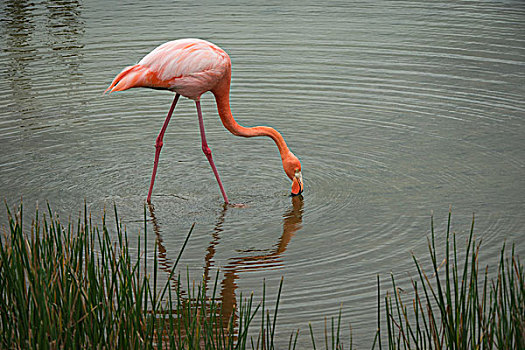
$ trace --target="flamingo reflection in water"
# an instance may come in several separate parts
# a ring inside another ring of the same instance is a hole
[[[292,207],[283,214],[283,233],[271,248],[259,250],[249,249],[240,251],[242,255],[230,258],[223,269],[224,275],[221,284],[220,296],[215,300],[220,302],[220,316],[222,320],[222,326],[226,332],[231,322],[233,322],[233,329],[237,329],[238,325],[237,302],[236,290],[238,287],[236,282],[240,277],[240,273],[248,270],[271,269],[281,267],[284,263],[281,256],[286,250],[292,238],[302,226],[303,206],[303,197],[302,195],[291,197]],[[213,267],[215,254],[219,245],[224,224],[229,207],[224,205],[213,230],[212,237],[204,258],[203,284],[206,294],[210,291],[211,272]],[[157,237],[158,247],[158,257],[159,267],[170,275],[172,268],[171,262],[167,255],[167,251],[164,245],[160,227],[153,206],[149,204],[149,210],[154,231]],[[174,289],[178,290],[180,296],[183,297],[189,294],[175,281],[172,285]]]

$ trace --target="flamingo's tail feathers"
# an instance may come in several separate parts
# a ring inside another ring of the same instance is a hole
[[[119,91],[123,91],[134,87],[138,87],[143,86],[142,79],[146,69],[145,67],[138,65],[133,65],[125,68],[122,72],[118,74],[108,88],[104,92],[104,94],[109,91],[109,93]]]

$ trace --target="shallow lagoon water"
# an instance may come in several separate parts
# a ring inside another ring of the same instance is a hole
[[[283,171],[276,147],[269,138],[242,139],[229,134],[220,123],[211,93],[203,96],[202,102],[208,140],[229,197],[233,202],[246,204],[245,208],[223,208],[220,193],[201,149],[195,108],[192,100],[180,100],[165,137],[153,198],[154,210],[146,210],[150,260],[155,237],[162,241],[161,263],[168,270],[193,222],[197,225],[182,259],[180,272],[200,281],[203,275],[213,279],[218,268],[221,297],[230,304],[254,291],[259,296],[265,279],[268,293],[275,296],[281,275],[285,278],[279,314],[279,338],[286,344],[291,331],[301,328],[300,344],[309,344],[308,321],[320,336],[326,316],[335,316],[343,302],[343,323],[352,325],[355,344],[360,348],[371,344],[376,326],[376,274],[386,281],[392,270],[406,286],[414,271],[410,252],[424,257],[432,210],[438,232],[443,232],[449,207],[453,210],[452,230],[465,235],[475,212],[477,236],[483,239],[482,263],[495,263],[504,240],[515,243],[518,254],[525,252],[524,230],[525,148],[525,5],[521,2],[337,2],[326,5],[304,2],[255,4],[234,2],[170,3],[145,0],[139,3],[60,1],[4,1],[0,6],[0,194],[13,206],[23,197],[27,220],[38,201],[41,208],[46,201],[63,217],[75,220],[85,201],[95,220],[115,203],[134,247],[139,232],[144,233],[142,220],[154,153],[154,142],[173,97],[171,93],[140,89],[102,97],[102,92],[121,69],[137,62],[158,44],[178,38],[199,37],[216,43],[230,54],[233,66],[231,101],[234,117],[244,126],[269,125],[279,130],[302,163],[305,186],[304,199],[289,197],[290,184]]]

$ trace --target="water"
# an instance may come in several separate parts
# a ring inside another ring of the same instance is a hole
[[[483,237],[483,263],[494,263],[504,240],[516,243],[517,253],[524,254],[525,124],[525,5],[519,1],[493,2],[448,1],[422,2],[337,2],[322,6],[316,2],[267,3],[209,3],[146,1],[125,3],[100,1],[4,1],[0,6],[0,190],[9,205],[16,205],[22,196],[28,218],[38,200],[41,208],[46,199],[61,216],[76,218],[85,200],[96,221],[103,209],[115,203],[135,247],[138,232],[144,233],[142,219],[154,152],[153,144],[173,97],[169,92],[138,89],[102,97],[102,92],[121,69],[135,63],[160,43],[178,38],[199,37],[216,43],[230,54],[233,66],[231,101],[234,115],[243,126],[270,125],[282,132],[292,150],[302,161],[305,191],[303,200],[288,197],[290,188],[273,141],[267,138],[245,139],[232,136],[221,126],[211,94],[204,95],[202,101],[208,140],[230,199],[248,207],[222,209],[220,193],[201,149],[194,102],[181,99],[166,134],[153,196],[154,210],[147,210],[150,251],[156,234],[163,244],[159,257],[165,270],[171,266],[192,223],[198,223],[181,262],[181,272],[197,279],[214,277],[218,268],[221,298],[230,304],[253,291],[260,296],[263,279],[273,299],[282,275],[285,279],[279,317],[279,342],[286,344],[291,331],[301,328],[300,346],[309,347],[308,321],[321,336],[325,316],[335,316],[343,302],[343,323],[352,325],[355,344],[360,348],[371,345],[376,325],[376,274],[386,281],[392,270],[404,286],[415,272],[410,253],[424,256],[432,209],[438,231],[442,233],[450,205],[453,212],[452,230],[465,234],[475,212],[477,237]]]

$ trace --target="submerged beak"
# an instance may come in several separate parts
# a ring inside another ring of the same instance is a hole
[[[297,171],[292,181],[292,196],[295,196],[301,194],[303,191],[303,184],[302,175],[300,171]]]

